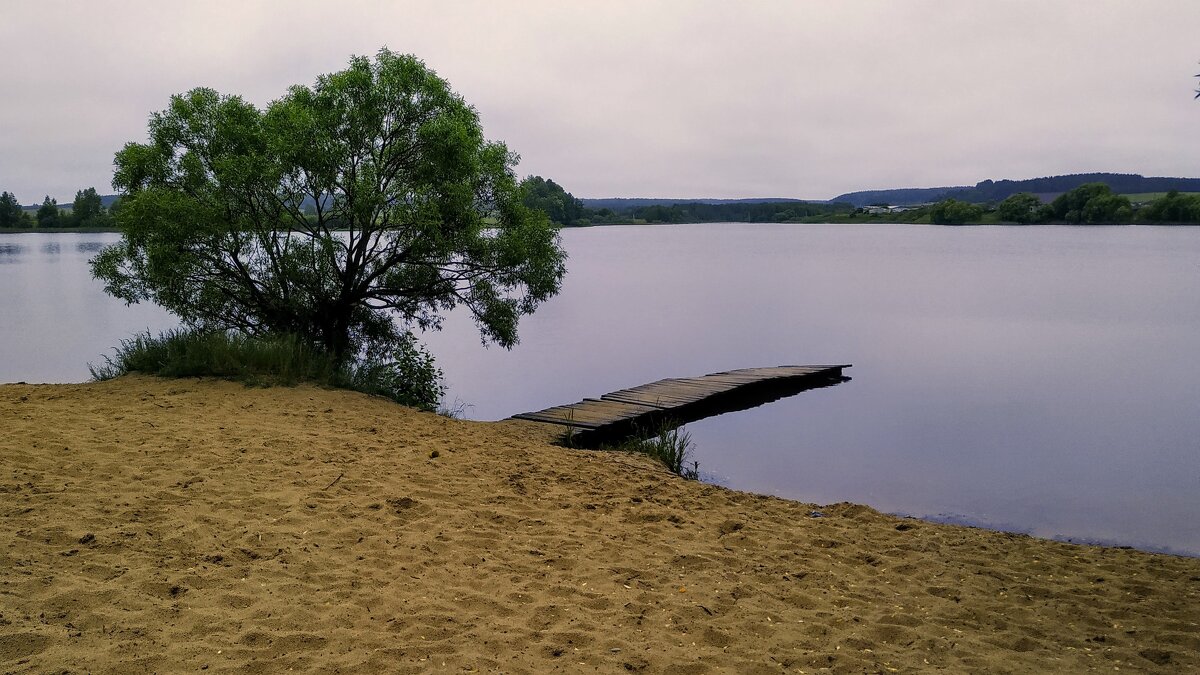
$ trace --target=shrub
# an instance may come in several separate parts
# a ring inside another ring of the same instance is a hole
[[[252,337],[237,333],[172,330],[155,337],[147,332],[122,341],[114,357],[104,356],[104,364],[89,366],[93,379],[104,380],[135,372],[166,377],[217,377],[259,386],[278,385],[290,386],[303,382],[383,396],[399,403],[428,410],[436,408],[444,392],[440,370],[435,367],[433,359],[408,333],[388,355],[368,355],[342,366],[338,366],[334,358],[294,335]]]
[[[688,432],[670,423],[664,423],[656,433],[644,436],[640,433],[611,449],[644,454],[659,461],[670,471],[686,479],[695,480],[699,479],[698,461],[689,461],[694,447]]]

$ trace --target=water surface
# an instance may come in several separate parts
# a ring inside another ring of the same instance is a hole
[[[143,304],[130,306],[104,293],[102,284],[92,280],[87,262],[105,245],[119,240],[119,235],[110,233],[0,233],[0,382],[79,382],[89,379],[88,363],[103,363],[102,355],[136,332],[150,330],[157,333],[179,323],[159,307]]]

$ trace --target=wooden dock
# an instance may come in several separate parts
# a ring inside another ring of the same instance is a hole
[[[666,425],[677,426],[715,415],[754,407],[811,389],[834,385],[850,379],[841,372],[850,365],[810,365],[751,368],[714,373],[699,377],[666,379],[606,394],[597,399],[591,398],[572,404],[556,406],[540,411],[517,414],[513,418],[563,426],[574,446],[590,447],[644,433],[651,433]]]

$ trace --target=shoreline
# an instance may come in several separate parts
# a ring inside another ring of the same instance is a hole
[[[767,225],[870,225],[876,224],[932,226],[950,228],[998,227],[1025,228],[1052,227],[1091,228],[1131,227],[1164,227],[1175,228],[1200,227],[1200,223],[1178,222],[1130,223],[1104,223],[1090,224],[1059,222],[1028,224],[1001,221],[957,224],[939,224],[882,219],[866,219],[844,218],[795,221],[705,221],[670,223],[664,222],[592,223],[585,225],[559,226],[560,230],[601,228],[610,226],[629,227],[648,227],[672,225],[738,224]],[[63,233],[86,234],[111,233],[120,234],[122,230],[114,228],[8,228],[0,230],[0,234],[48,234]]]
[[[234,669],[422,672],[431,669],[526,672],[591,669],[641,672],[1086,671],[1183,672],[1200,667],[1200,559],[1030,538],[1026,536],[886,515],[864,506],[805,504],[678,479],[643,457],[560,448],[535,423],[455,421],[353,393],[308,387],[251,389],[235,383],[128,376],[110,382],[73,385],[0,385],[0,519],[0,664],[6,672]]]

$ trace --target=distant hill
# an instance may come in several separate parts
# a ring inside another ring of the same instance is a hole
[[[782,202],[797,203],[811,203],[822,204],[827,202],[820,200],[807,200],[788,198],[762,198],[728,199],[697,198],[689,199],[651,198],[582,198],[580,200],[586,208],[597,210],[605,208],[615,211],[623,211],[638,208],[653,206],[669,206],[681,204],[705,204],[712,205],[746,203],[778,203]]]
[[[860,207],[880,203],[895,205],[909,205],[925,203],[951,198],[977,203],[1000,201],[1014,194],[1024,192],[1034,193],[1046,200],[1086,183],[1097,182],[1106,183],[1115,193],[1149,193],[1170,191],[1193,192],[1200,191],[1200,178],[1146,177],[1136,174],[1102,173],[1087,173],[1053,176],[1022,180],[985,180],[971,186],[859,191],[840,195],[830,201],[850,203]]]
[[[871,190],[846,193],[833,198],[830,202],[842,202],[849,203],[857,207],[879,204],[897,206],[921,204],[938,201],[945,198],[950,194],[972,189],[968,186],[958,186],[956,187],[911,188]]]

